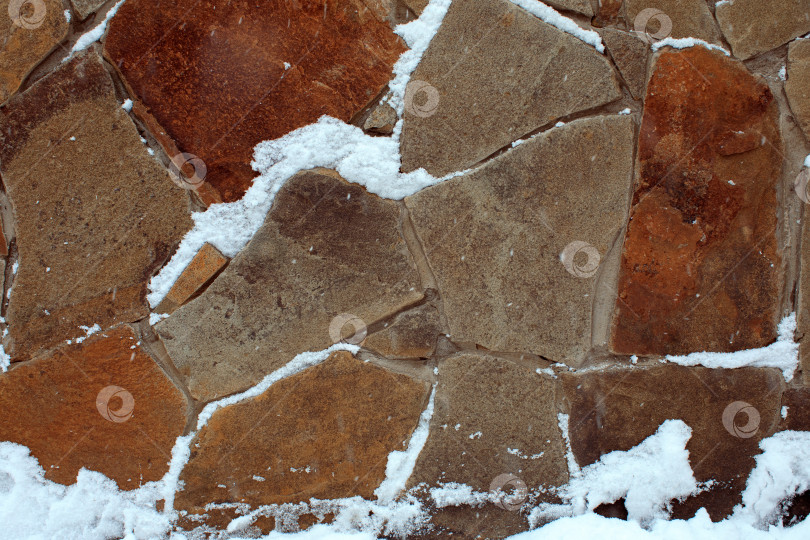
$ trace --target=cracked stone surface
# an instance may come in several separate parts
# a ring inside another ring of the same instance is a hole
[[[382,330],[369,336],[364,342],[364,346],[389,358],[430,358],[435,351],[438,337],[442,330],[438,306],[432,303],[427,303],[423,305],[398,315],[391,323]]]
[[[735,0],[731,2],[725,2],[717,4],[715,15],[725,38],[730,44],[734,55],[743,60],[778,47],[796,37],[810,32],[810,2],[806,0]]]
[[[633,34],[610,28],[606,28],[601,33],[603,40],[632,95],[636,100],[644,97],[647,75],[647,67],[650,54],[649,44]]]

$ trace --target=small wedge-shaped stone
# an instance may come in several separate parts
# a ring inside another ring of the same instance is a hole
[[[185,376],[193,396],[204,401],[245,389],[304,351],[324,349],[342,337],[341,328],[358,317],[366,325],[392,314],[422,297],[417,271],[399,230],[399,206],[368,193],[362,187],[348,183],[331,170],[304,171],[290,179],[277,195],[264,224],[253,238],[203,294],[179,309],[156,327],[173,361]]]
[[[121,489],[134,489],[148,482],[160,480],[167,471],[175,439],[182,434],[191,408],[181,392],[167,377],[150,356],[140,348],[138,339],[128,326],[123,325],[89,337],[80,344],[62,346],[50,354],[14,368],[5,374],[0,373],[0,410],[5,411],[0,427],[0,441],[11,441],[27,446],[45,470],[45,478],[64,484],[73,484],[81,467],[97,471],[116,481]]]
[[[719,25],[735,56],[743,60],[778,47],[796,37],[810,32],[810,0],[735,0],[726,2],[717,2],[716,15]]]
[[[491,350],[529,352],[578,366],[591,344],[592,310],[600,262],[626,223],[632,172],[634,122],[627,116],[604,116],[579,120],[536,136],[472,172],[427,189],[405,200],[441,292],[452,341],[477,343]]]
[[[649,44],[635,35],[611,28],[606,28],[601,33],[603,40],[632,95],[636,99],[644,98],[644,92],[647,76],[647,68],[650,49]]]
[[[206,243],[194,257],[155,310],[158,313],[171,313],[183,304],[202,288],[204,284],[213,278],[227,263],[228,259],[217,250],[213,245]]]
[[[329,499],[357,496],[372,499],[375,490],[385,477],[388,453],[397,450],[404,450],[426,404],[429,384],[355,359],[349,352],[335,352],[321,364],[278,382],[259,396],[216,412],[191,444],[191,458],[180,476],[185,488],[178,493],[175,508],[201,515],[208,503],[246,503],[253,506],[307,501],[311,498]]]
[[[565,115],[602,105],[619,97],[619,89],[613,70],[605,57],[588,44],[546,23],[507,0],[459,0],[452,3],[443,21],[406,89],[404,119],[401,147],[403,170],[407,172],[422,167],[436,177],[471,166],[520,137]]]
[[[791,43],[789,47],[787,69],[787,80],[784,87],[791,109],[806,138],[810,139],[810,39],[797,39]]]
[[[764,346],[776,338],[780,259],[776,238],[776,185],[781,173],[783,151],[778,124],[778,106],[768,86],[751,75],[741,62],[699,46],[679,51],[666,50],[658,56],[648,87],[639,139],[637,178],[630,221],[625,239],[613,335],[613,350],[626,354],[682,354],[698,351],[733,351]]]

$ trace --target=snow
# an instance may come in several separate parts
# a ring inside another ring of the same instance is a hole
[[[808,155],[805,159],[803,165],[805,167],[810,167],[810,155]]]
[[[597,32],[590,30],[586,30],[580,27],[572,20],[562,15],[551,7],[537,0],[510,0],[516,5],[531,13],[545,22],[579,39],[592,46],[601,53],[604,53],[605,49],[600,36]]]
[[[156,313],[152,312],[154,313],[150,313],[149,322],[150,326],[153,326],[162,320],[169,317],[171,315],[167,314]]]
[[[783,406],[781,409],[781,417],[784,419],[786,419],[788,414],[789,407],[787,406]]]
[[[786,81],[787,77],[786,68],[786,66],[782,66],[778,72],[778,76],[781,81]]]
[[[103,21],[81,36],[76,42],[71,50],[69,55],[64,58],[61,62],[66,62],[76,54],[76,53],[84,50],[97,41],[104,35],[108,23],[116,13],[125,0],[119,0],[107,13]]]
[[[71,20],[71,14],[70,10],[66,9],[63,13],[65,18],[67,22],[70,22]]]
[[[570,478],[575,478],[581,476],[581,471],[579,466],[577,463],[572,450],[569,434],[569,415],[562,413],[558,413],[558,424],[560,431],[566,446],[566,459]]]
[[[706,41],[691,37],[687,38],[676,38],[668,37],[659,41],[658,41],[652,45],[652,50],[656,51],[664,47],[671,47],[677,49],[682,49],[697,46],[703,46],[711,50],[716,50],[722,52],[727,56],[731,56],[730,52],[720,46],[706,42]]]
[[[631,110],[630,108],[626,108],[624,109],[617,114],[621,115],[627,115],[631,114]]]
[[[132,110],[133,104],[132,100],[130,99],[126,99],[122,105],[122,109],[126,111],[126,112],[130,112]]]
[[[2,344],[0,344],[0,369],[3,373],[7,372],[8,368],[10,365],[10,356],[5,352]]]
[[[778,337],[774,343],[766,347],[739,351],[731,353],[699,352],[681,356],[666,356],[666,361],[685,366],[695,366],[700,365],[711,368],[724,368],[731,369],[745,367],[774,367],[782,370],[784,378],[788,383],[792,380],[799,361],[798,352],[798,343],[794,342],[793,338],[796,328],[796,313],[791,313],[782,320],[778,326]]]

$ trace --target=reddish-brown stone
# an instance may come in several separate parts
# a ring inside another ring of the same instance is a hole
[[[227,264],[228,259],[217,250],[213,245],[206,243],[194,257],[155,310],[159,313],[171,313],[190,299]]]
[[[197,155],[207,164],[207,181],[217,188],[226,202],[239,199],[255,177],[250,165],[254,145],[263,140],[276,138],[327,115],[348,121],[387,85],[393,64],[406,47],[385,23],[359,0],[339,0],[325,3],[318,0],[252,2],[248,0],[171,0],[163,3],[152,0],[130,0],[122,6],[110,24],[104,52],[121,73],[132,94],[137,96],[182,151]]]
[[[776,205],[775,186],[781,171],[781,147],[777,105],[767,85],[753,77],[741,63],[700,46],[676,52],[667,49],[658,56],[648,87],[639,139],[637,180],[630,220],[624,246],[612,342],[615,352],[631,354],[676,354],[702,350],[731,351],[764,346],[776,338],[780,256],[776,241]]]
[[[174,441],[183,431],[189,406],[183,395],[166,376],[150,356],[140,348],[138,339],[129,326],[120,326],[88,338],[80,344],[62,346],[49,355],[13,368],[7,374],[0,374],[0,410],[5,411],[0,427],[0,441],[11,441],[27,446],[45,470],[45,478],[64,484],[73,484],[81,467],[103,473],[124,489],[133,489],[147,482],[159,480],[166,473]]]
[[[810,431],[810,388],[792,388],[785,391],[782,398],[782,405],[784,409],[783,418],[779,426],[779,430]]]

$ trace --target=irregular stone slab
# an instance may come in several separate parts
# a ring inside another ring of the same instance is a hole
[[[80,19],[83,20],[87,18],[91,14],[95,12],[105,4],[105,0],[71,0],[74,12],[78,14]]]
[[[636,188],[622,259],[612,341],[615,352],[627,354],[684,354],[695,351],[731,351],[760,347],[772,342],[776,336],[780,257],[775,235],[776,221],[775,185],[780,177],[782,148],[778,125],[778,107],[768,86],[754,78],[741,63],[700,46],[678,51],[665,51],[658,56],[648,87],[639,141]]]
[[[612,101],[621,95],[614,73],[606,58],[589,45],[533,16],[507,0],[460,0],[452,3],[440,28],[413,74],[406,99],[401,146],[403,171],[408,172],[422,167],[436,177],[472,166],[522,136],[563,116]]]
[[[441,511],[431,520],[434,524],[465,537],[502,537],[528,528],[525,519],[517,510],[532,495],[535,501],[549,501],[550,495],[536,491],[542,486],[546,488],[560,486],[568,481],[568,471],[565,459],[565,448],[558,425],[554,382],[510,361],[483,355],[462,353],[442,361],[439,366],[434,412],[427,441],[418,459],[408,485],[413,486],[423,483],[429,487],[454,482],[466,484],[476,491],[485,493],[497,486],[508,492],[517,482],[508,487],[501,483],[511,474],[526,486],[526,498],[508,499],[508,509],[488,503],[482,508],[463,507]]]
[[[788,51],[787,78],[784,87],[791,109],[797,122],[801,127],[806,137],[810,139],[810,39],[799,39],[790,43]]]
[[[0,106],[4,103],[20,86],[31,71],[61,42],[66,38],[69,28],[69,24],[63,13],[64,8],[60,0],[41,0],[37,2],[28,2],[20,6],[22,13],[13,20],[9,14],[10,0],[0,0]]]
[[[15,215],[19,265],[11,291],[7,315],[11,343],[5,346],[15,360],[26,359],[41,350],[85,333],[78,327],[99,324],[102,328],[147,317],[146,284],[152,273],[166,261],[192,223],[188,214],[188,195],[169,180],[166,170],[147,152],[132,121],[116,99],[112,81],[95,52],[75,58],[15,97],[0,112],[0,170]]]
[[[763,52],[776,48],[796,37],[810,32],[810,0],[734,0],[716,4],[715,15],[724,36],[731,46],[735,56],[744,60]]]
[[[623,0],[598,0],[598,11],[597,16],[599,21],[603,23],[610,23],[616,21],[619,17],[621,9],[623,5]]]
[[[384,329],[369,336],[364,343],[364,347],[371,349],[388,358],[429,358],[435,351],[438,337],[442,330],[440,320],[439,311],[435,304],[428,303],[397,316],[391,324]]]
[[[650,49],[648,43],[629,33],[607,27],[601,33],[603,40],[632,95],[636,99],[643,99],[647,76],[647,68]]]
[[[629,29],[645,33],[654,41],[668,37],[679,38],[693,37],[711,43],[720,43],[720,34],[706,0],[625,0],[625,4]],[[667,27],[671,27],[671,31],[667,32]]]
[[[171,313],[186,302],[195,294],[227,264],[228,259],[217,250],[213,245],[206,243],[194,257],[155,310],[159,313]]]
[[[452,341],[477,343],[488,349],[506,352],[529,352],[576,366],[580,364],[591,344],[592,313],[599,262],[612,245],[626,221],[631,179],[634,132],[634,122],[627,116],[603,116],[575,121],[538,135],[470,173],[426,189],[405,200],[439,286]]]
[[[0,441],[11,441],[27,446],[45,470],[45,478],[63,484],[73,484],[81,467],[97,471],[116,481],[121,489],[134,489],[147,482],[160,480],[167,471],[175,439],[182,434],[191,408],[181,392],[166,376],[149,355],[140,348],[138,339],[128,326],[123,325],[90,337],[80,344],[62,346],[48,355],[13,368],[6,374],[0,373],[0,407],[5,413],[0,426]]]
[[[404,449],[427,401],[429,384],[356,360],[349,352],[336,352],[321,364],[278,382],[258,397],[223,409],[215,413],[191,444],[191,457],[181,476],[185,486],[177,495],[175,508],[202,515],[207,503],[236,502],[254,506],[307,501],[311,498],[327,499],[357,496],[372,500],[374,491],[384,479],[388,453]]]
[[[206,401],[247,388],[303,351],[323,349],[341,339],[338,320],[358,318],[366,325],[393,314],[422,297],[415,265],[399,232],[399,208],[395,203],[367,193],[362,187],[348,183],[333,172],[322,170],[301,172],[288,181],[278,194],[262,228],[202,295],[182,307],[155,327],[177,367],[187,378],[189,388],[196,399]]]
[[[627,451],[654,433],[666,419],[681,419],[693,429],[692,436],[687,445],[690,463],[698,483],[714,479],[718,483],[710,490],[675,504],[673,518],[684,519],[691,517],[698,508],[705,507],[714,521],[725,518],[739,502],[749,473],[754,464],[754,456],[760,453],[758,446],[760,440],[773,434],[780,419],[780,397],[783,385],[779,370],[750,368],[730,370],[661,365],[649,368],[639,368],[561,375],[566,398],[570,402],[569,435],[572,449],[579,466],[586,466],[598,460],[600,456],[615,450]]]
[[[155,9],[152,0],[127,0],[110,23],[104,53],[119,70],[133,96],[137,96],[182,151],[201,157],[207,168],[206,180],[219,190],[224,201],[238,200],[256,177],[250,166],[254,146],[262,140],[275,139],[327,115],[348,121],[382,90],[391,76],[391,68],[405,48],[392,29],[360,0],[342,0],[326,3],[314,0],[293,3],[277,0],[257,4],[246,0],[179,0]]]

